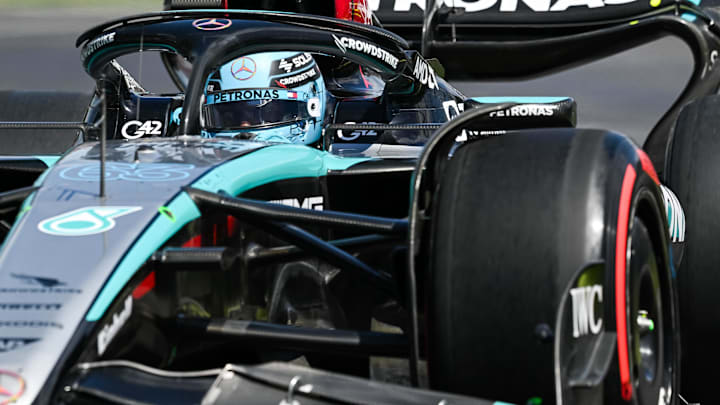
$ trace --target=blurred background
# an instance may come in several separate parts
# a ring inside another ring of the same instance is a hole
[[[641,144],[663,112],[668,109],[689,78],[692,67],[692,57],[689,49],[678,38],[665,38],[618,55],[578,68],[537,79],[511,83],[453,82],[455,86],[469,96],[573,96],[578,103],[578,126],[590,128],[606,128],[625,133]],[[81,68],[79,49],[75,47],[75,40],[82,32],[105,21],[131,15],[162,10],[162,0],[0,0],[0,90],[22,89],[29,90],[92,91],[93,83]],[[166,74],[157,54],[149,54],[124,58],[119,61],[148,89],[157,92],[171,92],[176,91]],[[467,63],[483,63],[482,57],[478,56]]]

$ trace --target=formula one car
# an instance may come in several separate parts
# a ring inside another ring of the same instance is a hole
[[[478,398],[524,403],[678,403],[681,393],[690,400],[710,398],[712,374],[699,356],[717,353],[711,342],[718,324],[713,306],[715,249],[710,249],[720,212],[710,188],[720,144],[713,136],[720,69],[714,69],[720,40],[711,12],[686,3],[634,2],[572,3],[558,1],[544,14],[538,2],[526,1],[512,13],[470,10],[466,13],[440,2],[428,1],[421,22],[405,16],[381,18],[406,38],[379,27],[363,1],[335,2],[335,6],[310,9],[306,2],[263,1],[263,10],[236,10],[232,1],[208,1],[204,9],[188,9],[185,1],[166,1],[168,11],[125,18],[95,27],[78,38],[84,67],[98,87],[81,114],[73,106],[84,104],[82,95],[61,95],[51,100],[19,93],[2,93],[0,132],[13,134],[2,161],[4,191],[0,196],[4,240],[0,253],[0,399],[3,404],[88,403],[492,403]],[[441,76],[491,78],[542,73],[619,51],[672,32],[690,43],[698,66],[686,89],[640,149],[624,136],[606,130],[575,129],[576,106],[572,98],[469,98],[457,92]],[[158,50],[179,90],[176,94],[151,94],[116,61],[121,55]],[[50,107],[81,116],[79,122],[56,122]],[[687,247],[682,202],[688,210]],[[69,136],[46,135],[63,129]]]

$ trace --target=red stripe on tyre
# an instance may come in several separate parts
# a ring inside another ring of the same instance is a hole
[[[657,185],[661,184],[658,176],[655,170],[652,162],[646,153],[641,149],[636,149],[643,169]]]
[[[622,184],[619,207],[616,239],[615,282],[615,298],[619,369],[623,400],[629,401],[632,397],[632,385],[630,380],[626,302],[626,277],[627,245],[628,225],[633,189],[637,174],[632,165],[628,163]]]

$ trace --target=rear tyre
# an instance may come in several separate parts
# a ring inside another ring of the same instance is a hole
[[[690,402],[713,403],[718,401],[715,386],[720,378],[720,370],[707,364],[720,357],[720,347],[716,341],[720,333],[720,298],[717,293],[720,286],[720,250],[717,245],[720,238],[720,195],[718,184],[720,173],[720,96],[710,96],[697,101],[685,107],[678,119],[668,152],[665,171],[669,186],[675,193],[684,211],[686,224],[684,250],[681,262],[677,270],[679,290],[683,348],[682,369],[683,377],[681,394]]]
[[[630,402],[655,405],[678,386],[673,374],[678,360],[678,337],[672,332],[677,320],[660,188],[642,168],[637,150],[625,137],[601,131],[581,130],[533,130],[513,133],[470,143],[458,149],[440,177],[431,224],[429,266],[427,279],[428,363],[431,384],[434,388],[522,404],[535,397],[552,404],[560,392],[564,403],[602,404]],[[647,312],[640,325],[636,322],[641,310]],[[648,332],[647,321],[657,327]]]
[[[0,121],[77,122],[83,121],[92,96],[88,94],[65,92],[0,91]],[[78,141],[81,140],[79,130],[40,130],[24,129],[22,130],[0,130],[0,155],[56,155],[64,153]]]

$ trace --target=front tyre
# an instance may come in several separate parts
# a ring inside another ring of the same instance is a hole
[[[440,175],[430,221],[428,273],[426,279],[429,375],[433,388],[517,403],[540,397],[546,403],[619,404],[667,404],[677,390],[678,339],[674,292],[662,195],[653,169],[641,152],[623,136],[602,131],[554,129],[519,131],[470,143],[457,149]]]

